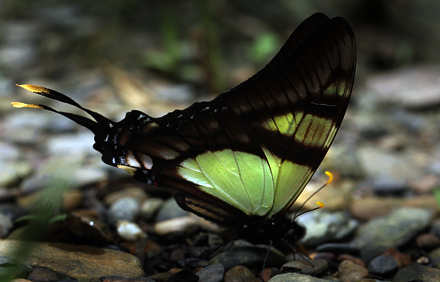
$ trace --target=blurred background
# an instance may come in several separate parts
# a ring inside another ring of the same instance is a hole
[[[75,188],[122,175],[101,164],[99,154],[92,149],[93,135],[64,118],[42,111],[11,108],[10,102],[44,103],[62,110],[67,107],[21,89],[14,84],[33,84],[55,89],[70,96],[85,106],[117,120],[134,107],[154,116],[160,116],[177,108],[182,109],[196,101],[207,100],[247,79],[269,61],[300,22],[315,12],[323,12],[330,17],[341,16],[347,19],[356,34],[358,48],[357,76],[350,106],[339,135],[322,167],[336,172],[336,190],[326,189],[322,197],[336,202],[328,205],[330,209],[349,208],[358,219],[367,219],[398,206],[401,202],[386,202],[389,197],[365,207],[366,198],[380,196],[398,196],[400,201],[417,198],[415,206],[427,206],[438,209],[432,193],[438,185],[440,173],[440,130],[440,66],[440,2],[424,0],[358,0],[352,1],[330,0],[272,0],[199,1],[177,0],[151,1],[140,0],[64,1],[2,0],[0,7],[0,202],[21,200],[47,184],[49,174],[73,178]]]

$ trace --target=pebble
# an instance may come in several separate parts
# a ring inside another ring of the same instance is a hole
[[[7,160],[17,160],[20,156],[20,151],[18,147],[12,144],[7,143],[5,142],[1,142],[0,140],[0,161]]]
[[[376,195],[381,196],[400,196],[404,194],[410,188],[406,180],[383,176],[376,179],[375,179],[371,188],[375,193]]]
[[[149,220],[153,218],[153,217],[162,205],[163,205],[164,201],[163,199],[159,198],[150,198],[146,200],[145,200],[141,207],[141,216],[146,219]]]
[[[146,200],[148,196],[142,188],[134,187],[130,187],[132,188],[126,188],[122,190],[111,193],[105,196],[103,200],[104,204],[108,206],[112,205],[114,202],[122,198],[129,197],[136,199],[139,203],[140,204],[141,204]]]
[[[135,199],[131,197],[126,197],[120,199],[116,201],[109,207],[108,214],[108,221],[110,225],[115,226],[119,220],[124,220],[132,222],[136,219],[140,212],[140,206],[139,202]]]
[[[262,267],[266,256],[268,251],[268,246],[261,245],[257,246],[250,245],[235,245],[222,252],[210,259],[209,264],[221,263],[227,271],[234,266],[239,265],[245,266],[251,269],[255,267]],[[266,262],[266,266],[276,266],[281,265],[287,262],[285,256],[280,252],[274,248],[271,248],[268,256]],[[240,242],[235,243],[240,244]]]
[[[225,273],[223,281],[226,282],[239,282],[237,281],[246,282],[258,282],[258,280],[248,268],[244,266],[239,265],[231,268]]]
[[[13,223],[11,219],[7,216],[1,213],[0,214],[0,238],[4,238],[9,232],[12,228],[13,227]]]
[[[328,265],[327,261],[323,260],[311,260],[309,261],[290,261],[286,263],[281,267],[281,271],[282,273],[291,272],[314,276],[320,276],[328,269]]]
[[[367,267],[369,272],[383,278],[390,278],[399,270],[399,266],[397,262],[394,258],[394,257],[387,255],[383,255],[385,256],[380,256],[376,257],[369,262],[368,267]]]
[[[185,211],[181,208],[180,207],[173,198],[169,198],[171,199],[166,200],[162,207],[161,207],[157,213],[155,220],[157,222],[165,221],[170,219],[188,216],[189,212]]]
[[[406,282],[415,281],[432,282],[436,282],[440,281],[440,270],[426,266],[418,264],[412,264],[405,267],[398,271],[393,278],[392,282]]]
[[[309,248],[312,248],[330,241],[335,241],[343,239],[354,232],[359,225],[357,221],[353,219],[345,212],[331,212],[318,210],[313,212],[307,213],[297,218],[297,222],[301,225],[305,226],[307,231],[305,236],[300,242]]]
[[[116,227],[118,235],[123,239],[129,241],[139,241],[147,238],[147,234],[139,227],[139,225],[133,222],[125,221],[126,220],[122,220],[117,222],[117,226]]]
[[[306,275],[301,274],[297,273],[288,273],[284,274],[281,274],[277,275],[268,281],[271,282],[290,282],[294,281],[297,282],[328,282],[328,280],[325,280]]]
[[[351,245],[347,243],[327,243],[317,247],[316,250],[318,252],[327,252],[339,254],[343,253],[346,254],[350,254],[355,256],[359,256],[360,254],[360,249]]]
[[[164,236],[167,235],[172,235],[170,234],[176,235],[185,236],[194,232],[200,227],[200,219],[194,215],[187,215],[189,216],[173,218],[168,220],[159,222],[154,225],[154,232],[158,235]]]
[[[432,216],[432,212],[427,210],[406,207],[402,207],[394,211],[389,215],[384,217],[371,220],[358,229],[354,238],[351,243],[352,246],[360,248],[363,260],[368,262],[369,261],[389,248],[400,246],[406,243],[417,234],[428,227],[431,221]]]
[[[416,241],[416,245],[420,248],[426,250],[428,250],[436,248],[440,246],[440,238],[432,234],[430,234],[424,233],[417,236]]]
[[[369,274],[368,269],[362,266],[360,266],[356,264],[351,261],[342,261],[339,266],[338,268],[338,272],[339,272],[338,276],[343,282],[359,281],[362,279],[367,278]]]
[[[72,212],[68,214],[65,220],[67,230],[68,230],[73,234],[80,238],[84,241],[95,244],[99,246],[105,245],[110,243],[114,240],[112,234],[108,225],[97,218],[93,215],[89,215],[86,211],[82,210],[77,212]]]
[[[4,203],[0,203],[0,214],[2,214],[6,215],[9,219],[13,221],[22,216],[26,214],[26,213],[23,209],[19,207],[15,204],[11,203],[7,203],[3,202]]]
[[[0,167],[2,168],[0,171],[0,186],[7,187],[13,186],[18,183],[21,179],[30,175],[33,170],[32,166],[28,163],[20,161],[0,160]]]
[[[210,265],[202,269],[198,272],[196,274],[199,278],[199,282],[220,282],[224,281],[223,278],[225,271],[225,270],[222,264],[218,263],[216,264]]]
[[[49,269],[37,267],[35,268],[34,268],[27,278],[28,279],[34,282],[54,282],[59,281],[58,274],[53,271]]]
[[[98,281],[100,277],[111,276],[140,277],[145,275],[140,264],[139,259],[132,255],[118,251],[102,248],[60,243],[27,243],[19,241],[9,240],[0,241],[0,248],[5,255],[11,256],[19,250],[23,251],[25,255],[20,256],[20,263],[32,265],[34,267],[39,267],[49,269],[62,276],[67,276],[82,281]]]

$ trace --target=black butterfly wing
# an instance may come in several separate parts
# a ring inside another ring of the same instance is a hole
[[[197,103],[182,111],[178,110],[159,118],[153,118],[138,111],[132,111],[121,121],[116,123],[80,106],[65,96],[52,90],[27,86],[30,90],[84,109],[96,119],[95,123],[68,113],[60,113],[93,130],[96,136],[94,148],[102,153],[104,162],[128,170],[139,180],[147,183],[174,188],[184,193],[176,197],[181,207],[218,222],[232,222],[234,218],[247,216],[269,218],[286,210],[299,195],[319,165],[328,149],[340,125],[347,106],[354,78],[356,51],[354,36],[348,24],[341,18],[329,19],[321,14],[315,14],[301,24],[271,62],[261,71],[245,82],[209,102]],[[47,109],[56,111],[47,107],[38,105]]]

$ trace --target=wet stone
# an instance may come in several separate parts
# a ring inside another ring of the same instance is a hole
[[[381,277],[388,278],[392,277],[398,270],[399,266],[396,260],[391,256],[379,256],[370,261],[368,265],[368,269],[371,274],[375,274]]]
[[[313,260],[307,261],[301,260],[303,261],[291,261],[285,264],[281,267],[281,272],[285,273],[288,272],[293,272],[307,275],[318,276],[322,275],[327,269],[328,265],[327,261],[323,260]]]
[[[155,214],[158,210],[163,204],[164,200],[160,198],[150,198],[146,200],[145,200],[141,207],[141,216],[146,219],[152,219]]]
[[[199,281],[202,282],[222,282],[223,280],[224,273],[225,271],[223,265],[222,265],[218,263],[218,264],[209,265],[198,272],[195,274],[199,277]]]
[[[233,282],[237,281],[248,282],[258,282],[257,278],[254,275],[249,269],[243,266],[234,266],[229,270],[225,273],[223,282]]]
[[[317,278],[307,275],[305,275],[297,273],[285,273],[287,274],[283,274],[277,275],[268,281],[271,282],[293,282],[291,281],[300,282],[328,282],[328,280],[325,280]]]
[[[117,226],[117,232],[120,237],[125,240],[130,241],[137,241],[142,240],[147,238],[147,234],[139,227],[139,225],[133,222],[122,220],[123,221],[118,221]]]
[[[53,271],[49,269],[36,267],[37,268],[34,268],[27,278],[28,279],[34,282],[52,282],[59,281],[58,275]]]
[[[235,246],[217,255],[210,260],[209,264],[221,263],[225,268],[227,270],[237,265],[242,265],[252,269],[252,268],[257,267],[262,267],[268,250],[268,246],[258,245],[260,246]],[[274,248],[271,248],[268,256],[266,262],[266,266],[279,265],[286,263],[286,259],[284,255],[280,252]]]
[[[418,264],[412,264],[406,267],[405,267],[398,271],[394,277],[393,276],[392,282],[402,282],[415,281],[432,282],[436,282],[440,281],[440,270],[422,265]]]
[[[358,281],[364,278],[368,277],[369,273],[367,269],[367,268],[357,265],[351,261],[342,261],[338,268],[339,274],[339,278],[343,281]]]
[[[440,246],[440,238],[435,235],[431,234],[420,234],[416,239],[416,244],[418,247],[423,249],[426,250],[432,249]]]
[[[5,215],[0,213],[0,238],[4,238],[9,232],[13,226],[13,223],[11,219]]]
[[[346,254],[350,254],[355,256],[359,256],[360,254],[360,249],[349,244],[345,243],[329,243],[318,246],[315,251],[322,252],[328,252],[338,254],[344,253]]]
[[[189,214],[188,212],[181,209],[173,198],[171,198],[165,201],[165,202],[158,212],[156,216],[156,222],[159,222],[175,218],[187,216]]]
[[[330,241],[341,240],[354,232],[358,225],[357,221],[350,218],[348,214],[343,212],[322,212],[320,210],[302,215],[297,219],[298,223],[306,227],[307,232],[305,236],[300,242],[307,247],[312,248]]]
[[[124,220],[133,222],[140,213],[140,206],[139,202],[135,199],[131,197],[126,197],[118,200],[113,203],[110,207],[108,211],[108,220],[110,225],[115,226],[119,220]]]
[[[427,210],[421,209],[404,207],[396,210],[387,216],[371,220],[358,229],[355,237],[350,244],[361,249],[362,259],[367,262],[378,255],[390,248],[403,245],[421,231],[427,228],[431,222],[432,212]]]
[[[97,218],[76,212],[73,212],[68,214],[65,221],[66,223],[66,227],[69,231],[85,241],[92,242],[97,245],[104,245],[109,243],[113,241],[112,234],[108,225]]]

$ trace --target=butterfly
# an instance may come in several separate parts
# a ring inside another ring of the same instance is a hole
[[[341,124],[350,98],[355,74],[356,58],[356,46],[354,34],[348,23],[342,17],[330,18],[319,12],[302,22],[272,60],[261,70],[246,81],[208,102],[198,102],[183,110],[176,110],[157,119],[137,110],[130,111],[120,122],[115,122],[91,110],[84,108],[66,95],[44,87],[29,85],[19,85],[35,93],[76,107],[90,115],[93,119],[66,112],[61,112],[44,105],[13,102],[14,107],[40,108],[60,114],[91,130],[95,135],[94,149],[100,152],[104,163],[126,170],[141,182],[176,189],[175,199],[182,208],[231,229],[236,236],[254,243],[270,243],[282,240],[293,243],[305,236],[305,228],[294,221],[286,219],[285,214],[297,199],[325,156]]]

